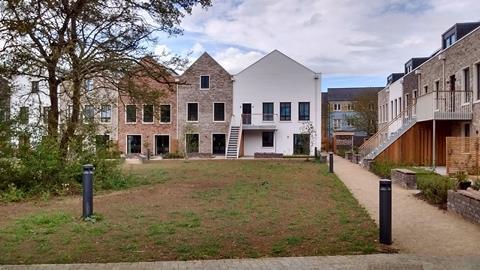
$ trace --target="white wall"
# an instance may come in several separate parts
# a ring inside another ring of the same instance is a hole
[[[240,119],[242,112],[242,103],[252,103],[253,125],[275,125],[277,129],[275,142],[276,146],[271,152],[282,153],[285,155],[289,155],[293,154],[293,134],[299,134],[304,123],[298,120],[298,102],[310,102],[310,119],[316,130],[315,144],[310,150],[313,155],[315,146],[319,147],[321,144],[321,131],[320,127],[321,115],[321,80],[320,75],[310,70],[281,53],[277,51],[273,51],[256,63],[234,76],[233,105],[233,113],[235,118]],[[249,136],[244,145],[245,155],[253,155],[254,152],[270,152],[261,147],[261,132],[259,136]],[[262,102],[274,102],[274,123],[262,122]],[[291,121],[287,122],[279,122],[280,106],[280,102],[291,102]]]
[[[395,100],[397,100],[397,115],[401,113],[401,109],[403,112],[403,106],[402,106],[399,101],[401,97],[402,100],[401,102],[403,105],[404,101],[403,92],[403,79],[400,79],[388,86],[389,96],[389,120],[388,122],[392,121],[396,116],[395,111]],[[398,120],[393,123],[392,124],[389,128],[389,133],[391,133],[397,131],[402,125],[402,119],[399,118]],[[392,112],[392,100],[393,102],[393,115]]]

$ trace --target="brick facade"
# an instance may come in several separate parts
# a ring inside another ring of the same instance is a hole
[[[225,144],[228,139],[229,125],[232,113],[233,93],[233,82],[230,74],[211,57],[207,52],[198,58],[179,78],[178,95],[178,128],[179,150],[185,151],[187,133],[198,134],[199,138],[198,150],[199,154],[208,155],[213,153],[212,146],[213,134],[225,134]],[[187,103],[198,103],[198,121],[187,121]],[[214,121],[214,103],[224,103],[225,112],[224,117],[224,121]],[[209,89],[200,89],[200,76],[209,76]]]
[[[156,136],[168,136],[169,144],[161,146],[162,150],[174,153],[178,151],[177,144],[177,136],[176,127],[177,123],[176,106],[176,85],[170,86],[166,84],[145,76],[138,75],[134,77],[136,84],[147,87],[151,91],[157,91],[158,98],[151,102],[144,101],[135,102],[127,96],[121,96],[118,103],[118,145],[119,149],[122,153],[127,154],[127,135],[141,135],[141,154],[146,155],[149,153],[156,156],[161,149],[157,149]],[[143,123],[143,105],[153,105],[153,123]],[[136,123],[127,123],[126,114],[126,105],[136,105]],[[160,105],[170,105],[170,123],[161,123]],[[173,76],[167,79],[172,82],[176,79]]]

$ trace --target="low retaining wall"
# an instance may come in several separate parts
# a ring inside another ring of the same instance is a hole
[[[448,190],[448,200],[447,205],[448,211],[451,211],[461,215],[466,219],[476,223],[480,223],[480,193],[476,191],[477,195],[472,191],[467,191],[461,190],[457,192],[452,190]]]
[[[391,180],[396,183],[400,184],[403,187],[407,189],[416,189],[417,187],[416,182],[417,176],[416,178],[416,173],[410,170],[406,169],[392,169],[391,172]]]
[[[279,153],[254,153],[254,158],[283,158],[283,154]]]

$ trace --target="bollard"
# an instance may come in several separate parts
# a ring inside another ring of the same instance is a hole
[[[334,163],[333,156],[333,152],[330,152],[329,155],[329,173],[333,173],[334,171],[334,166],[333,161]]]
[[[315,150],[314,157],[315,155],[315,160],[318,160],[318,156],[317,147],[315,147],[314,152]]]
[[[83,218],[85,218],[90,217],[93,213],[93,172],[94,168],[92,164],[88,164],[83,166],[83,184],[82,182],[83,190]]]
[[[380,225],[379,236],[380,243],[390,245],[392,244],[392,185],[390,180],[386,179],[382,179],[379,183],[379,221]]]

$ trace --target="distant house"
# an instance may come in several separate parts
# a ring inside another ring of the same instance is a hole
[[[327,94],[328,104],[328,121],[327,132],[330,149],[336,152],[350,150],[361,145],[365,139],[369,136],[367,129],[361,129],[355,126],[355,117],[360,116],[356,109],[360,102],[367,102],[372,112],[372,117],[375,118],[377,114],[377,93],[384,88],[382,87],[363,87],[359,88],[329,88]]]

